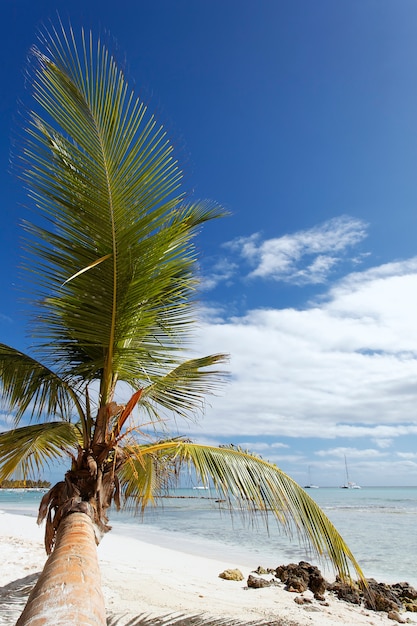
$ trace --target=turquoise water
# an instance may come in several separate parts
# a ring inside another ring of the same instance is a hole
[[[308,552],[295,538],[290,539],[283,535],[273,519],[269,519],[269,529],[265,528],[261,515],[250,518],[242,518],[237,512],[232,516],[215,501],[210,492],[184,489],[173,492],[177,495],[192,497],[166,498],[160,500],[160,506],[148,509],[143,516],[135,517],[126,512],[111,511],[110,520],[114,532],[168,547],[215,558],[253,567],[275,567],[280,564],[305,559],[316,562]],[[417,538],[415,530],[417,519],[417,487],[383,488],[368,488],[358,490],[347,490],[335,488],[324,488],[309,490],[309,495],[314,498],[335,525],[359,562],[366,576],[391,583],[406,580],[417,587]],[[0,490],[0,509],[14,513],[35,516],[42,492],[16,492]],[[317,563],[329,575],[330,570]]]

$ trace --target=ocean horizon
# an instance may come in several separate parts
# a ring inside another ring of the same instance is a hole
[[[169,496],[158,499],[158,506],[148,507],[144,513],[136,516],[126,510],[119,512],[112,509],[109,515],[113,533],[193,554],[230,560],[231,566],[235,563],[255,568],[259,565],[269,567],[306,560],[319,566],[326,578],[334,575],[331,566],[315,558],[298,538],[296,533],[291,537],[286,536],[271,515],[267,515],[267,528],[264,513],[252,515],[229,512],[224,503],[217,501],[216,493],[201,489],[174,489]],[[415,526],[417,511],[417,487],[364,487],[360,489],[341,489],[334,486],[308,490],[309,494],[320,506],[338,530],[359,563],[366,577],[389,583],[407,581],[417,588],[417,574],[415,568],[417,553],[417,539],[415,535]],[[33,516],[36,524],[37,509],[43,492],[35,490],[0,490],[0,511],[23,515]]]

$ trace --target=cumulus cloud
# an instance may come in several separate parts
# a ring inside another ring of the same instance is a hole
[[[179,424],[178,431],[202,442],[239,444],[277,464],[302,484],[306,482],[308,465],[313,467],[313,481],[323,485],[343,483],[344,477],[344,454],[348,459],[353,479],[365,484],[414,484],[417,479],[417,459],[414,455],[417,432],[416,408],[417,402],[417,257],[352,272],[323,290],[321,295],[300,308],[253,308],[239,315],[223,301],[221,306],[211,307],[206,305],[200,317],[200,331],[196,339],[196,355],[228,352],[231,358],[227,368],[232,375],[221,396],[210,398],[204,418],[197,423]],[[262,242],[258,235],[236,241],[229,247],[237,253],[233,263],[223,262],[214,268],[213,283],[233,279],[241,269],[236,258],[250,263],[252,276],[303,283],[328,279],[331,272],[366,235],[366,225],[358,219],[338,218],[315,228],[278,239]]]
[[[327,221],[316,227],[280,237],[263,240],[259,233],[246,237],[239,237],[224,245],[253,268],[249,273],[249,277],[256,278],[267,278],[299,285],[324,283],[331,272],[342,260],[346,260],[348,251],[367,237],[367,224],[361,220],[346,216],[341,216]],[[357,254],[351,261],[358,263]]]
[[[198,342],[200,353],[229,352],[231,356],[230,369],[232,378],[222,397],[214,398],[202,424],[206,434],[251,436],[334,439],[338,437],[361,438],[368,437],[381,442],[377,447],[382,450],[386,442],[400,436],[417,436],[415,416],[417,401],[417,300],[417,257],[403,262],[391,263],[359,273],[353,273],[331,287],[322,299],[302,309],[253,309],[242,316],[228,317],[217,311],[212,321],[206,316]]]

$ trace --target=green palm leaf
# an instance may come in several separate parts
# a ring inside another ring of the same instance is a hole
[[[41,297],[42,323],[36,330],[42,355],[63,372],[89,379],[101,378],[102,404],[109,401],[116,379],[145,381],[175,360],[192,321],[192,309],[189,305],[195,288],[195,253],[191,240],[201,223],[224,214],[224,210],[213,202],[188,203],[179,187],[182,174],[172,154],[172,147],[164,131],[129,89],[124,77],[105,48],[83,37],[79,49],[71,32],[68,37],[55,35],[48,43],[49,57],[35,49],[34,95],[42,112],[33,111],[30,116],[29,137],[24,156],[27,163],[25,177],[34,199],[45,216],[53,221],[53,229],[25,223],[31,239],[29,250],[40,261],[30,264]]]
[[[69,451],[75,452],[80,441],[80,430],[73,424],[66,422],[50,422],[43,424],[33,424],[0,433],[0,482],[10,477],[14,474],[18,474],[26,478],[35,477],[43,467],[55,460],[68,456]]]
[[[155,497],[157,490],[163,486],[169,478],[178,477],[181,465],[185,464],[192,468],[204,486],[212,485],[221,498],[227,499],[231,507],[250,512],[259,511],[264,514],[266,523],[271,513],[289,536],[295,532],[320,557],[329,558],[342,579],[351,579],[350,566],[354,569],[360,580],[365,580],[361,569],[348,547],[334,526],[317,504],[298,484],[275,465],[236,447],[214,447],[195,444],[187,441],[174,439],[141,446],[131,446],[124,449],[126,460],[119,473],[124,494],[143,508]]]
[[[0,344],[0,379],[2,387],[2,401],[8,408],[14,412],[16,424],[20,421],[24,414],[28,412],[33,418],[44,419],[51,415],[65,420],[69,420],[76,409],[78,413],[78,418],[83,419],[84,414],[77,395],[72,386],[51,370],[33,358],[4,344]]]
[[[224,370],[212,369],[215,365],[224,363],[228,360],[228,356],[223,354],[212,355],[212,356],[187,360],[170,371],[164,376],[156,377],[153,382],[144,388],[140,403],[142,407],[147,408],[151,415],[155,413],[155,403],[165,409],[171,410],[184,417],[188,417],[199,409],[202,410],[204,406],[204,394],[214,394],[224,382],[225,374]]]

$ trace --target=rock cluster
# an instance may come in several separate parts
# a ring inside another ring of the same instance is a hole
[[[315,599],[322,603],[326,600],[324,596],[326,591],[332,592],[341,600],[359,605],[363,605],[366,609],[386,612],[391,619],[402,622],[399,612],[406,610],[407,611],[417,612],[417,590],[406,582],[397,583],[392,585],[380,583],[373,579],[367,579],[367,587],[354,583],[349,584],[338,579],[333,583],[328,583],[324,578],[318,568],[304,561],[300,561],[298,564],[292,563],[272,569],[259,566],[247,579],[247,586],[251,588],[263,588],[283,583],[287,591],[301,594],[308,590],[312,592]],[[242,580],[243,576],[239,570],[227,570],[218,576],[230,580]],[[307,602],[312,602],[308,598],[297,596],[296,601],[300,604]],[[262,576],[271,576],[267,579]]]
[[[417,590],[406,582],[402,582],[391,585],[383,583],[379,583],[373,579],[367,579],[368,589],[364,590],[357,585],[349,585],[337,579],[335,583],[327,585],[327,589],[334,592],[338,598],[351,603],[359,604],[363,603],[366,609],[388,612],[402,610],[417,612]]]

